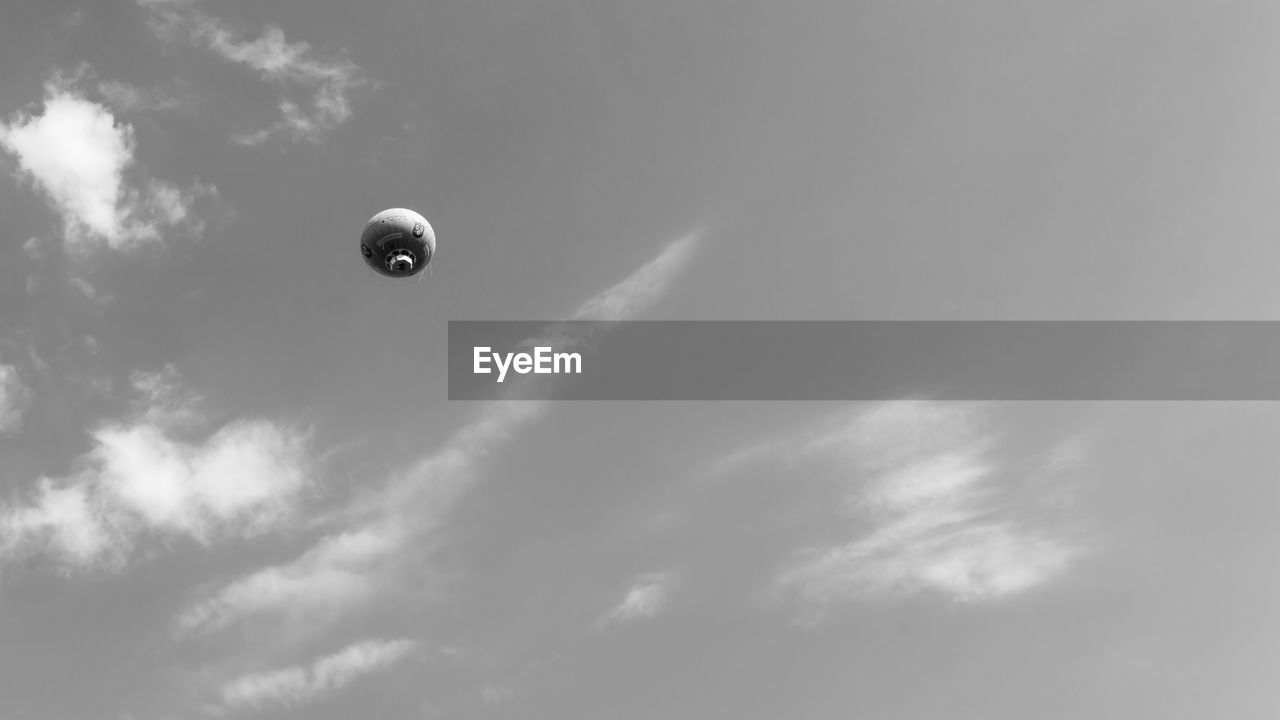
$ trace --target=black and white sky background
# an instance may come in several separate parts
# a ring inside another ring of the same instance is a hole
[[[756,2],[191,0],[4,1],[0,17],[0,720],[162,720],[203,717],[412,718],[1274,718],[1280,715],[1277,531],[1280,409],[1263,403],[609,403],[448,403],[443,345],[449,319],[1275,319],[1280,301],[1280,6],[1266,2]],[[441,246],[424,283],[379,282],[362,266],[354,238],[370,214],[398,205],[431,218]]]

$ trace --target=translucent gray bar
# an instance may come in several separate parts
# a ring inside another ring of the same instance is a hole
[[[866,401],[912,398],[977,401],[1201,401],[1280,400],[1280,322],[1236,321],[997,321],[985,322],[917,321],[775,321],[487,322],[449,322],[449,399],[454,400],[533,399],[557,400]],[[512,366],[500,384],[495,362],[489,375],[475,373],[475,347],[489,347],[493,352],[534,354],[540,345],[558,353],[578,353],[581,373],[518,374]]]

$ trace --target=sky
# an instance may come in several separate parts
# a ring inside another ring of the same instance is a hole
[[[9,0],[0,14],[0,720],[176,720],[190,718],[1138,718],[1275,718],[1280,711],[1280,576],[1276,567],[1280,410],[1268,403],[943,403],[916,396],[886,403],[449,403],[444,351],[449,320],[1276,319],[1280,224],[1280,7],[1268,2],[756,2],[292,0]],[[423,282],[381,280],[364,267],[355,249],[362,222],[384,207],[413,207],[431,220],[440,245]]]

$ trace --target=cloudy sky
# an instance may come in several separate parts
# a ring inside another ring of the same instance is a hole
[[[1280,304],[1280,44],[1280,6],[1269,2],[698,2],[305,0],[8,0],[0,14],[0,720],[162,720],[230,718],[1274,718],[1280,715],[1280,578],[1276,566],[1280,409],[1268,404],[942,404],[919,398],[875,405],[730,403],[448,403],[443,347],[449,319],[1273,319]],[[355,240],[366,217],[389,206],[416,207],[433,221],[441,246],[423,283],[379,281],[361,264]]]

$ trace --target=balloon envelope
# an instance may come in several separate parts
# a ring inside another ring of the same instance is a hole
[[[375,214],[365,225],[360,238],[361,253],[368,265],[381,275],[398,278],[412,277],[422,272],[430,262],[435,253],[436,241],[434,230],[424,216],[415,211],[403,208],[391,208]]]

